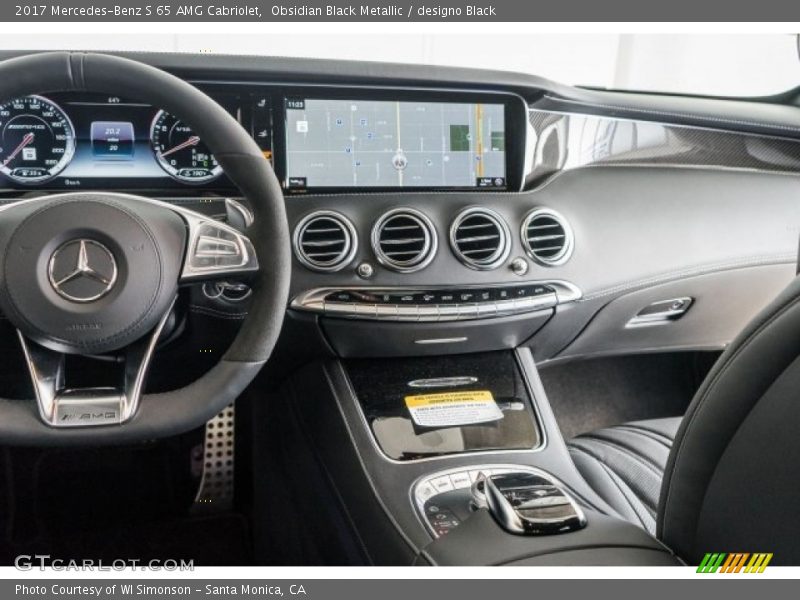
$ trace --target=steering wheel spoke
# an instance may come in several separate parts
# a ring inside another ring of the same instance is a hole
[[[181,274],[181,283],[218,279],[225,277],[243,277],[258,271],[259,267],[254,247],[249,238],[233,227],[191,211],[180,210],[180,213],[188,224],[188,244]]]
[[[66,388],[66,354],[42,346],[29,339],[21,332],[17,331],[32,382],[41,419],[50,427],[78,427],[122,424],[133,417],[138,407],[155,348],[174,306],[174,300],[169,309],[162,317],[152,332],[129,345],[120,353],[122,358],[118,363],[121,369],[119,386],[110,387]]]

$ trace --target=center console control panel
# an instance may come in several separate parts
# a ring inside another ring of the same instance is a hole
[[[568,282],[558,281],[549,281],[505,286],[412,289],[407,288],[319,288],[298,295],[290,305],[294,309],[314,312],[337,317],[396,321],[429,322],[480,319],[522,314],[555,307],[559,304],[576,300],[582,296],[578,288]]]
[[[412,501],[420,518],[430,533],[436,538],[443,536],[458,526],[480,508],[488,508],[498,522],[503,528],[516,533],[534,535],[564,533],[583,527],[586,521],[582,511],[566,490],[564,486],[549,474],[536,468],[522,465],[477,465],[436,472],[417,481],[411,489]],[[491,497],[491,491],[495,492],[496,499]],[[493,490],[486,490],[487,484]],[[502,502],[497,501],[502,495]]]

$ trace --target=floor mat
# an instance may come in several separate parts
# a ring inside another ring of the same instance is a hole
[[[718,353],[670,353],[604,358],[576,361],[541,368],[540,375],[564,439],[570,439],[580,434],[630,421],[683,415],[696,390],[718,356]]]

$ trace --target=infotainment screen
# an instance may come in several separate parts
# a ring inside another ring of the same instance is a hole
[[[506,145],[505,104],[489,103],[286,98],[286,164],[285,187],[290,190],[321,188],[484,188],[506,189]]]

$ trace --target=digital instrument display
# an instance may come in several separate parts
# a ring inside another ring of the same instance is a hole
[[[285,102],[286,132],[286,162],[285,187],[290,190],[317,188],[485,188],[506,189],[506,135],[505,104],[499,103],[363,100],[298,98],[287,97]]]
[[[45,96],[28,96],[12,100],[0,106],[0,185],[15,188],[43,187],[50,189],[95,189],[107,187],[118,189],[176,189],[183,186],[226,185],[221,168],[206,145],[187,124],[169,113],[135,100],[97,93],[58,92]],[[214,99],[236,117],[240,111],[241,99],[238,94],[214,93]],[[271,138],[261,139],[262,145],[271,144]]]

